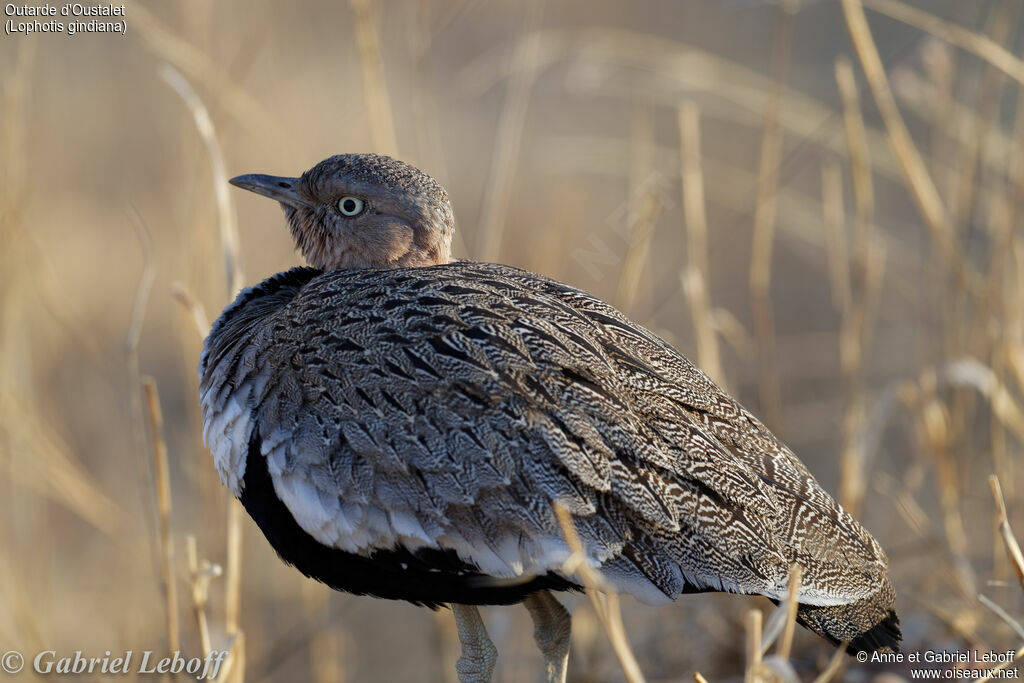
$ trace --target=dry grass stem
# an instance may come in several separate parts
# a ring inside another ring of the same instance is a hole
[[[933,39],[922,40],[920,54],[926,87],[931,94],[932,101],[926,106],[930,111],[924,118],[930,125],[925,157],[936,185],[945,202],[949,201],[951,205],[946,205],[948,219],[952,217],[953,185],[958,181],[957,170],[952,167],[956,143],[952,129],[956,120],[956,106],[955,82],[958,69],[957,53],[944,43]],[[955,228],[950,221],[950,229],[955,232]]]
[[[983,594],[978,594],[979,601],[994,613],[1004,622],[1011,627],[1018,637],[1024,639],[1024,627],[1001,607]]]
[[[958,635],[969,647],[976,648],[983,646],[977,628],[982,623],[980,617],[983,613],[975,606],[976,594],[971,597],[971,602],[969,606],[958,605],[952,610],[945,609],[935,603],[912,596],[923,608],[941,622],[949,632]],[[944,582],[956,582],[956,577],[950,577],[952,568],[945,566],[937,567],[934,577]]]
[[[330,626],[315,634],[310,643],[310,656],[313,679],[317,681],[328,681],[336,683],[344,683],[352,678],[345,665],[347,656],[346,645],[346,640],[343,633],[336,627]],[[454,663],[451,671],[455,672]]]
[[[846,662],[846,649],[849,642],[843,642],[837,647],[824,670],[814,679],[813,683],[829,683],[838,673],[842,669]]]
[[[439,670],[436,672],[438,679],[446,683],[458,683],[457,676],[456,663],[460,655],[460,646],[456,627],[451,615],[442,611],[434,611],[432,614],[434,626],[434,642],[436,647]]]
[[[491,262],[498,258],[502,242],[505,220],[509,213],[514,183],[518,166],[523,129],[531,92],[540,67],[540,37],[534,28],[539,19],[542,7],[542,0],[530,0],[525,9],[524,34],[514,49],[510,66],[512,75],[506,91],[505,101],[499,119],[487,190],[478,228],[476,253],[479,260]]]
[[[24,582],[22,576],[7,556],[0,556],[0,575],[4,576],[5,580],[0,588],[0,597],[4,605],[4,625],[10,625],[1,631],[8,642],[16,643],[22,647],[42,651],[49,647],[53,640],[52,634],[45,632],[39,612],[39,602],[34,599]]]
[[[206,108],[185,77],[177,70],[168,64],[163,64],[159,72],[160,76],[182,99],[191,113],[197,130],[203,142],[210,160],[213,184],[218,212],[223,262],[229,297],[233,297],[242,288],[244,281],[239,255],[239,241],[234,206],[229,193],[230,189],[224,160],[216,136],[212,121]]]
[[[1003,541],[1006,552],[1020,585],[1024,590],[1024,554],[1021,549],[1009,523],[1006,506],[998,476],[990,475],[989,480],[997,510],[998,529]]]
[[[136,452],[141,454],[147,451],[145,419],[142,392],[143,387],[139,359],[139,345],[150,294],[156,275],[156,271],[152,236],[148,226],[134,205],[129,205],[129,214],[141,247],[143,260],[142,269],[136,285],[128,327],[123,342],[123,350],[128,373],[128,395],[131,418],[131,431]],[[152,484],[150,464],[148,460],[143,459],[138,465],[140,472],[140,480]]]
[[[755,344],[753,338],[749,332],[730,310],[719,307],[711,310],[711,322],[716,333],[741,357],[753,355]]]
[[[862,253],[858,261],[859,287],[855,290],[851,280],[852,272],[850,253],[846,240],[845,215],[841,169],[836,162],[829,160],[822,165],[822,199],[829,269],[834,305],[840,316],[839,344],[841,373],[843,384],[843,441],[840,459],[840,478],[839,493],[840,503],[854,515],[858,514],[866,486],[862,453],[858,445],[858,437],[862,433],[864,416],[861,393],[860,372],[867,341],[866,326],[872,292],[868,283],[868,256]],[[857,230],[858,240],[864,240],[863,245],[855,245],[855,249],[868,249],[870,213],[857,220],[864,228]],[[870,211],[865,205],[871,202],[870,189],[859,192],[869,196],[859,200],[858,215]],[[847,121],[847,134],[858,126]],[[859,117],[847,114],[846,118],[859,121]],[[851,154],[851,164],[856,164],[855,155]],[[844,71],[837,64],[837,71]]]
[[[858,385],[847,391],[842,420],[842,430],[843,442],[840,457],[839,503],[852,514],[857,515],[860,511],[867,486],[865,471],[866,466],[864,450],[861,446],[861,439],[865,429],[865,414],[864,401]],[[847,348],[853,343],[849,338],[841,341],[841,348]]]
[[[862,287],[848,315],[843,319],[840,329],[840,356],[843,375],[846,405],[851,407],[849,412],[863,410],[864,399],[861,375],[864,359],[868,357],[878,316],[880,301],[887,274],[888,251],[885,243],[874,239],[869,235],[865,253],[862,257]],[[862,423],[859,417],[852,415],[851,434],[863,432]]]
[[[213,126],[207,110],[186,79],[172,67],[165,65],[160,70],[161,76],[181,97],[191,113],[210,160],[214,190],[218,208],[218,224],[221,241],[221,249],[228,299],[232,298],[243,287],[244,279],[241,263],[237,221],[233,203],[229,194],[226,169]],[[238,619],[240,607],[242,544],[240,503],[228,496],[226,512],[227,536],[225,598],[225,631],[228,637],[238,635],[238,642],[244,642],[239,631]],[[244,667],[244,662],[238,661],[236,666],[239,671]],[[239,653],[234,652],[231,659],[239,657]]]
[[[848,260],[841,268],[849,280],[840,286],[850,291],[850,298],[841,300],[839,337],[841,374],[843,388],[842,449],[840,460],[839,502],[853,514],[858,515],[867,487],[865,472],[866,464],[862,439],[866,431],[864,398],[861,376],[863,362],[869,348],[885,274],[886,254],[885,242],[874,240],[873,228],[875,205],[870,149],[852,64],[847,58],[840,56],[835,63],[835,76],[842,103],[845,139],[852,180],[855,208],[855,226],[853,244],[836,261]],[[838,223],[844,212],[841,208],[842,189],[834,176],[823,185],[830,188],[832,211]],[[917,508],[902,504],[899,509],[905,513]],[[911,496],[901,496],[900,501],[916,504]]]
[[[210,329],[210,323],[202,303],[193,297],[185,286],[185,285],[179,282],[173,282],[171,288],[171,296],[182,305],[189,314],[191,318],[200,340],[204,340]]]
[[[928,12],[911,6],[897,0],[863,0],[863,4],[874,11],[919,29],[975,55],[1001,71],[1024,86],[1024,61],[984,34],[968,30],[963,27],[942,19]]]
[[[770,683],[801,683],[801,679],[790,660],[775,655],[771,655],[764,658],[761,668],[763,679]]]
[[[171,653],[180,650],[177,604],[177,590],[174,567],[174,547],[170,529],[171,507],[171,488],[166,445],[163,433],[163,418],[155,381],[151,378],[143,378],[143,388],[154,462],[155,482],[157,498],[161,569],[166,611],[168,639],[168,648]]]
[[[649,104],[641,103],[634,107],[630,168],[628,179],[628,200],[626,206],[624,236],[628,242],[613,300],[617,307],[627,311],[633,308],[642,278],[649,259],[651,243],[658,218],[662,208],[660,174],[655,165],[655,138],[653,112]]]
[[[0,149],[3,153],[0,165],[5,181],[0,189],[0,227],[7,228],[1,234],[19,231],[20,217],[27,204],[30,193],[25,186],[25,176],[27,138],[25,131],[27,94],[33,82],[32,76],[38,48],[34,41],[18,41],[13,71],[6,81],[2,101],[2,122],[0,126]]]
[[[988,283],[989,296],[982,301],[982,319],[992,314],[1011,312],[1006,322],[1007,329],[1017,329],[1008,336],[1019,337],[1021,332],[1019,315],[1011,315],[1020,308],[1011,303],[1012,297],[1021,289],[1010,284],[1015,250],[1013,246],[1014,238],[1017,233],[1017,218],[1024,206],[1024,119],[1024,97],[1018,97],[1008,155],[1005,184],[986,204],[988,215],[988,229],[992,245],[989,256]],[[1017,378],[1021,377],[1019,371],[1021,354],[1014,352],[1014,343],[1007,338],[1001,343],[992,344],[992,370],[1000,377],[1008,364],[1017,371]],[[996,474],[1004,474],[1006,459],[1003,453],[1005,446],[1002,432],[996,428],[996,418],[993,416],[993,461],[1000,464],[996,470]],[[1007,477],[1006,483],[1012,486],[1013,479]],[[1016,272],[1018,279],[1020,272],[1019,268]]]
[[[135,5],[132,12],[132,25],[137,27],[147,46],[161,59],[171,64],[210,91],[218,93],[218,103],[256,139],[265,145],[279,144],[281,126],[267,112],[260,100],[235,83],[226,70],[217,64],[199,48],[183,39],[162,23],[157,16],[144,6]]]
[[[792,21],[798,3],[792,0],[786,0],[778,4],[774,29],[771,62],[772,84],[764,110],[758,177],[757,181],[749,279],[754,335],[756,340],[758,383],[761,411],[765,417],[765,421],[776,434],[783,438],[780,381],[775,350],[774,314],[770,291],[776,226],[778,215],[778,175],[782,146],[780,119],[781,104],[790,61]]]
[[[125,336],[124,345],[125,354],[129,359],[129,364],[137,366],[137,353],[149,297],[156,275],[152,235],[146,223],[133,204],[129,213],[142,249],[143,261],[143,266],[134,295],[128,329]]]
[[[914,497],[913,492],[906,487],[904,483],[899,481],[887,474],[881,473],[876,477],[875,486],[876,490],[891,499],[896,508],[896,511],[907,525],[918,536],[923,537],[927,535],[931,526],[930,518]]]
[[[125,514],[116,502],[104,493],[90,472],[75,455],[73,450],[48,422],[41,419],[45,412],[4,388],[0,393],[0,436],[5,436],[9,447],[0,447],[0,462],[9,469],[4,471],[19,485],[57,503],[107,536],[114,537],[123,529]],[[18,467],[12,466],[19,452],[24,457],[17,457]],[[143,451],[148,450],[143,435]]]
[[[762,622],[763,616],[760,610],[752,609],[747,612],[745,620],[746,646],[746,667],[744,679],[744,683],[759,683],[765,679],[762,669],[762,652],[761,648],[762,636]]]
[[[1009,341],[1007,344],[1007,361],[1012,372],[1011,376],[1015,379],[1018,389],[1024,390],[1024,344],[1017,342]]]
[[[586,556],[586,552],[578,535],[570,513],[564,506],[557,502],[554,505],[554,511],[571,553],[563,568],[566,575],[578,575],[583,581],[588,596],[608,636],[624,674],[629,683],[643,683],[644,677],[626,636],[626,630],[622,621],[618,595],[599,572],[588,563]]]
[[[880,57],[872,35],[860,0],[841,0],[848,29],[859,59],[880,114],[884,122],[893,153],[897,158],[903,171],[905,181],[933,238],[943,255],[965,287],[972,292],[979,292],[981,284],[979,278],[956,243],[949,221],[947,212],[932,178],[916,147],[896,104]]]
[[[843,201],[842,171],[837,162],[828,159],[822,166],[821,173],[822,201],[824,225],[826,233],[826,249],[833,304],[841,316],[849,314],[852,298],[850,276],[850,262],[845,233],[845,211]]]
[[[939,138],[928,142],[931,170],[942,182],[936,182],[944,191],[952,183],[958,184],[963,180],[959,173],[959,160],[951,153],[958,149],[965,149],[979,143],[978,151],[981,176],[978,190],[983,195],[991,195],[995,190],[991,180],[1004,174],[1008,163],[1008,150],[1013,142],[1012,132],[1004,130],[1001,126],[992,126],[986,140],[974,140],[981,115],[971,106],[957,99],[950,82],[935,79],[951,77],[951,73],[942,73],[946,66],[935,66],[926,75],[904,66],[892,69],[891,84],[894,95],[910,115],[905,118],[910,122],[917,118],[931,126],[931,138]],[[879,179],[890,179],[879,172],[879,165],[873,156],[873,167]],[[902,172],[896,171],[895,180],[903,182]],[[897,160],[885,151],[885,156],[897,164]],[[878,149],[872,144],[872,155],[879,153]]]
[[[711,95],[701,100],[701,106],[706,116],[744,127],[762,125],[765,100],[774,88],[773,81],[758,70],[751,69],[716,54],[698,49],[691,45],[645,33],[618,28],[588,28],[576,30],[545,29],[537,32],[540,45],[539,63],[545,67],[561,60],[604,68],[614,65],[630,72],[639,72],[656,77],[659,87],[649,95],[657,103],[675,107],[681,96],[696,93]],[[787,106],[780,111],[779,123],[787,134],[838,153],[844,152],[844,142],[832,134],[816,135],[834,115],[832,108],[796,89],[784,89],[783,94]],[[477,96],[514,72],[506,60],[507,47],[501,46],[472,61],[457,80],[463,85],[457,89],[462,97]],[[601,81],[595,88],[601,95],[635,101],[635,90],[613,81]],[[889,155],[878,153],[872,156],[873,169],[882,177],[900,178],[900,171]],[[867,136],[871,150],[883,151],[887,145],[884,135],[868,129]]]
[[[784,630],[777,649],[778,656],[784,659],[788,659],[792,650],[792,645],[796,620],[797,609],[799,604],[799,593],[802,577],[802,569],[800,565],[794,564],[791,568],[785,606],[786,617]]]
[[[925,444],[933,458],[943,516],[943,528],[948,547],[953,559],[954,574],[962,591],[965,596],[976,594],[977,579],[969,558],[969,545],[961,508],[958,470],[951,452],[950,418],[945,406],[936,395],[937,378],[934,373],[927,372],[922,375],[917,388],[905,387],[902,399],[910,411],[917,416],[917,432],[920,443]]]
[[[246,660],[245,635],[243,631],[238,631],[228,642],[229,653],[225,659],[221,674],[218,678],[231,683],[244,683],[246,668]]]
[[[944,379],[952,385],[959,387],[972,387],[989,401],[994,417],[1024,444],[1024,411],[1017,402],[1011,392],[988,366],[974,358],[967,357],[958,359],[948,364],[943,374]]]
[[[835,76],[843,107],[843,120],[847,154],[850,164],[857,218],[857,238],[853,252],[861,256],[867,248],[871,223],[873,217],[875,204],[870,151],[853,67],[848,58],[841,56],[835,62]]]
[[[791,568],[790,578],[785,599],[771,614],[763,627],[760,645],[760,650],[762,658],[766,655],[773,644],[778,643],[777,657],[787,661],[792,647],[793,629],[795,625],[795,618],[798,602],[799,587],[802,570],[799,566],[794,564]]]
[[[954,161],[954,167],[959,170],[959,179],[954,188],[956,199],[954,206],[954,228],[963,228],[972,216],[977,195],[984,189],[979,177],[981,150],[990,141],[992,132],[998,129],[996,115],[1002,97],[1005,75],[992,64],[987,64],[975,107],[977,113],[969,119],[967,143],[959,146],[959,158]],[[1015,31],[1022,4],[1019,0],[999,0],[990,8],[985,24],[985,31],[996,44],[1005,45]]]
[[[383,60],[376,19],[374,15],[375,7],[367,0],[349,0],[349,5],[354,15],[354,31],[363,77],[363,87],[372,148],[375,153],[396,157],[398,151],[397,138],[393,121],[392,109],[384,74]]]
[[[226,556],[225,605],[225,631],[229,636],[239,633],[239,620],[241,596],[242,536],[242,520],[243,510],[240,502],[233,497],[227,497],[227,525]]]
[[[695,683],[708,683],[707,679],[699,672],[694,672],[693,677]]]
[[[206,611],[210,580],[221,575],[221,569],[219,565],[212,564],[205,560],[199,562],[196,537],[190,533],[186,538],[186,548],[193,607],[199,633],[201,648],[204,656],[208,656],[212,649]]]
[[[684,290],[688,294],[697,347],[698,364],[723,390],[727,387],[721,363],[717,339],[711,310],[708,255],[708,234],[700,144],[700,114],[696,104],[691,101],[685,101],[678,110],[677,115],[681,145],[681,177],[684,215],[686,224],[687,246],[687,267],[682,277]]]
[[[820,270],[825,242],[821,222],[820,192],[812,196],[794,187],[780,187],[778,199],[779,211],[787,217],[778,226],[780,241],[784,236],[791,256],[801,261],[807,269]],[[543,152],[538,152],[542,163],[563,173],[587,174],[594,166],[610,166],[609,175],[617,178],[621,173],[616,161],[630,152],[631,144],[627,139],[602,138],[583,136],[546,140]],[[749,205],[737,198],[736,188],[756,184],[756,175],[736,165],[704,155],[702,160],[708,206],[725,207],[740,212],[749,212]],[[892,263],[916,263],[920,261],[920,248],[887,232],[876,231],[871,248],[880,247]],[[886,284],[892,295],[901,299],[912,299],[921,287],[911,270],[895,269],[886,274]],[[665,146],[658,154],[659,164],[667,167],[678,159],[679,149]],[[667,306],[677,306],[676,298],[666,297],[665,302],[654,308],[649,317],[657,318],[664,313]]]

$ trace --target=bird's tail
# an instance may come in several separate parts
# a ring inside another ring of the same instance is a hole
[[[796,619],[804,626],[836,644],[849,641],[847,651],[851,654],[862,652],[898,652],[902,636],[897,615],[893,609],[895,595],[891,584],[887,579],[882,588],[872,595],[849,604],[826,606],[799,605]]]

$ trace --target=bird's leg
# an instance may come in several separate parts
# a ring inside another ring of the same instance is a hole
[[[530,594],[523,602],[534,622],[534,638],[544,657],[546,669],[546,682],[551,683],[564,683],[566,678],[571,628],[571,617],[567,611],[548,590],[542,590]]]
[[[461,683],[485,683],[490,682],[497,658],[497,650],[487,633],[477,607],[470,605],[452,604],[451,608],[454,615],[462,650],[461,655],[456,664],[456,670]]]

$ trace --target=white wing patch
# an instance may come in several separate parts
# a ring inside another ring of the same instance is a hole
[[[252,431],[251,414],[246,402],[251,390],[251,386],[243,385],[228,398],[224,406],[219,410],[214,409],[213,404],[215,398],[209,388],[200,400],[204,419],[203,441],[212,452],[215,465],[222,483],[237,497],[241,492],[241,483],[244,476],[248,444]]]
[[[302,529],[320,543],[347,552],[368,556],[377,550],[402,547],[412,552],[424,548],[455,551],[460,558],[479,569],[481,573],[500,579],[521,580],[554,572],[581,583],[579,576],[565,575],[561,570],[571,553],[562,537],[526,537],[512,533],[498,539],[489,539],[486,544],[469,542],[453,525],[446,525],[442,534],[433,537],[411,510],[385,511],[373,505],[345,503],[319,489],[301,475],[284,468],[288,440],[284,438],[267,452],[268,465],[275,491]],[[631,594],[647,604],[662,604],[672,600],[645,577],[635,572],[620,571],[610,568],[605,577],[620,591]],[[588,564],[600,570],[603,561],[595,557],[588,557]]]
[[[467,539],[454,521],[442,522],[442,534],[432,534],[412,510],[385,510],[373,505],[347,502],[315,485],[306,474],[289,467],[288,449],[294,447],[293,436],[289,430],[278,429],[264,438],[261,447],[276,493],[305,532],[324,545],[366,556],[377,550],[402,547],[412,552],[424,548],[455,551],[464,561],[479,568],[480,572],[494,577],[520,580],[552,572],[558,573],[571,554],[563,539],[557,536],[533,537],[510,533],[502,538]],[[225,400],[221,410],[212,410],[217,398],[209,389],[201,400],[205,421],[204,440],[211,450],[222,483],[236,496],[240,496],[253,425],[247,401],[253,390],[252,383],[243,383]],[[649,604],[661,604],[671,599],[640,573],[613,562],[603,567],[610,557],[589,556],[588,564],[602,571],[615,588]],[[757,592],[775,599],[784,599],[788,581],[782,576],[764,586],[741,586],[717,576],[701,575],[693,576],[680,567],[681,578],[692,585],[736,592]],[[804,604],[824,606],[845,604],[867,595],[837,594],[827,587],[807,583],[801,587],[800,598]],[[580,581],[579,577],[565,576],[571,580]]]
[[[380,549],[402,547],[413,552],[422,548],[454,550],[463,560],[479,568],[482,573],[499,578],[522,579],[554,572],[564,575],[560,570],[571,554],[562,537],[526,537],[511,534],[482,543],[468,541],[453,524],[445,524],[442,535],[432,536],[411,510],[383,510],[376,506],[343,502],[338,497],[318,488],[304,476],[288,468],[287,450],[292,442],[291,432],[278,430],[263,439],[262,448],[276,493],[303,530],[323,545],[366,556]],[[246,401],[253,387],[247,384],[238,388],[205,425],[204,440],[211,450],[222,483],[238,497],[241,493],[249,441],[253,427]],[[587,563],[601,571],[616,589],[648,604],[662,604],[672,600],[641,574],[613,564],[603,567],[608,558],[590,556]],[[846,604],[863,596],[853,595],[839,596],[825,587],[805,583],[800,590],[801,603],[822,606]],[[692,585],[736,592],[751,592],[752,586],[742,587],[713,576],[691,576],[682,570],[684,580]],[[785,599],[788,581],[781,576],[775,585],[763,586],[757,592],[775,599]],[[208,392],[202,398],[203,411],[207,415],[213,398]],[[580,581],[578,576],[565,576],[571,580]]]

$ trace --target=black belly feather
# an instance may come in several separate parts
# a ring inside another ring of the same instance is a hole
[[[368,557],[323,545],[300,527],[289,510],[276,494],[266,461],[260,450],[261,439],[255,429],[249,444],[240,501],[282,560],[298,569],[306,576],[322,582],[334,589],[354,594],[409,601],[415,604],[436,608],[445,603],[476,605],[506,605],[520,602],[528,595],[539,590],[580,590],[580,586],[552,573],[516,581],[494,578],[480,572],[477,567],[464,561],[452,550],[423,549],[412,552],[403,548],[380,549]]]

